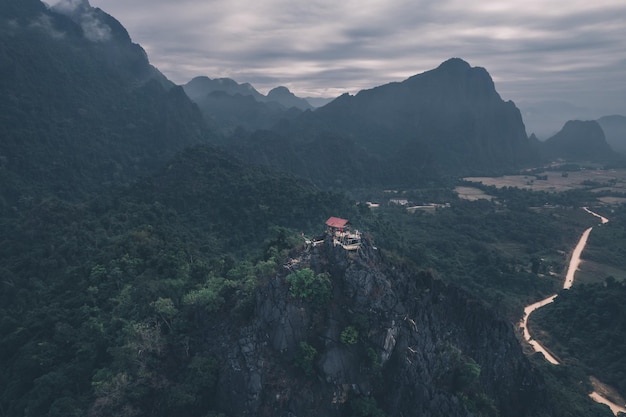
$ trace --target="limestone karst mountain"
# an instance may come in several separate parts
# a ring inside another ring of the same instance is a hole
[[[259,129],[267,129],[284,119],[290,119],[298,115],[301,111],[312,109],[311,105],[305,100],[296,96],[285,87],[277,87],[269,91],[267,96],[260,93],[249,83],[240,84],[229,78],[220,78],[214,79],[204,76],[194,78],[183,86],[186,93],[197,104],[209,123],[224,134],[228,135],[238,128],[242,128],[251,131]]]
[[[504,102],[496,91],[493,81],[485,69],[471,66],[461,59],[453,58],[441,64],[438,68],[414,76],[402,82],[392,83],[360,92],[354,96],[344,95],[315,112],[316,117],[342,131],[354,135],[358,144],[375,151],[390,154],[408,153],[418,159],[423,159],[425,155],[434,159],[436,164],[445,167],[463,167],[469,169],[480,167],[485,169],[524,164],[533,161],[533,156],[519,111],[512,102]]]
[[[204,76],[199,76],[194,78],[182,86],[188,96],[194,101],[214,92],[222,92],[232,96],[236,95],[247,96],[251,96],[257,101],[263,101],[264,96],[260,93],[249,83],[244,83],[240,84],[229,78],[218,78],[214,79]]]
[[[495,246],[528,247],[538,241],[552,251],[549,239],[533,239],[549,220],[527,210],[514,212],[491,203],[457,202],[433,215],[409,214],[401,207],[375,212],[349,198],[271,168],[255,166],[238,158],[244,156],[343,190],[349,185],[380,186],[393,183],[442,180],[440,175],[517,166],[532,157],[514,104],[501,102],[487,73],[455,59],[435,70],[352,97],[345,96],[319,113],[291,109],[272,129],[247,133],[239,129],[224,141],[238,155],[202,142],[217,141],[195,102],[151,66],[144,51],[114,18],[85,1],[71,0],[53,10],[36,0],[3,0],[0,4],[0,415],[23,417],[46,416],[135,417],[188,416],[330,416],[503,416],[520,417],[603,416],[599,413],[571,411],[592,408],[577,375],[566,377],[567,386],[523,353],[510,321],[452,278],[446,285],[434,269],[446,264],[497,300],[510,300],[503,287],[540,293],[549,282],[526,272],[532,252],[502,256]],[[358,251],[346,252],[328,239],[313,247],[305,235],[324,232],[323,218],[341,214],[368,227]],[[223,103],[214,107],[226,115],[252,96],[213,90],[205,95]],[[453,193],[437,182],[427,194],[446,201]],[[516,241],[507,241],[505,232],[517,228]],[[373,245],[375,236],[386,236],[386,243]],[[419,229],[421,241],[405,239]],[[297,292],[293,275],[304,280]],[[574,385],[576,402],[567,396]],[[282,88],[272,95],[289,96]]]
[[[306,99],[300,98],[291,92],[288,88],[283,86],[279,86],[269,91],[267,95],[266,101],[273,101],[278,103],[282,105],[288,109],[294,107],[301,110],[309,110],[313,108],[307,101]]]
[[[559,132],[541,144],[541,150],[543,158],[548,160],[561,159],[573,161],[586,161],[603,162],[615,160],[619,157],[606,141],[603,130],[598,122],[594,121],[585,121],[576,120],[572,121],[568,121]]]
[[[220,92],[232,96],[251,96],[258,102],[273,102],[278,104],[287,109],[294,107],[301,110],[306,110],[314,108],[304,99],[297,97],[286,87],[282,86],[276,87],[269,91],[267,95],[264,95],[259,92],[249,83],[239,83],[232,79],[228,78],[218,78],[214,79],[204,76],[198,76],[183,85],[183,89],[192,100],[197,101],[210,94],[216,92]]]
[[[75,2],[75,9],[49,8],[34,0],[4,0],[0,27],[0,110],[0,153],[5,176],[12,179],[3,186],[2,192],[11,201],[28,196],[30,187],[68,198],[101,190],[105,185],[125,182],[150,172],[184,147],[203,141],[206,129],[199,112],[180,87],[176,87],[151,65],[143,49],[132,42],[126,30],[112,17],[87,2]]]
[[[253,162],[274,164],[320,183],[346,186],[364,184],[413,184],[447,176],[499,173],[534,163],[539,159],[534,144],[527,136],[520,113],[512,102],[504,102],[495,89],[494,83],[485,69],[472,67],[465,61],[455,58],[443,63],[437,68],[405,80],[362,91],[353,96],[345,94],[324,106],[290,121],[280,123],[272,129],[274,134],[252,135],[232,143],[239,153]]]

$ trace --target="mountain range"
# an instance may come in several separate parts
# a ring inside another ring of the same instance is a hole
[[[490,76],[484,68],[474,68],[458,57],[443,63],[437,68],[401,81],[362,91],[354,96],[344,94],[323,107],[301,114],[282,115],[280,122],[261,132],[235,134],[226,144],[227,148],[250,162],[275,166],[324,186],[343,187],[375,185],[382,186],[400,186],[473,173],[483,175],[511,172],[552,159],[574,160],[580,158],[595,162],[610,162],[621,158],[609,146],[599,125],[594,122],[568,122],[562,131],[544,142],[527,136],[521,114],[513,102],[504,102],[497,93]],[[584,128],[590,124],[597,129]]]
[[[325,106],[279,123],[266,132],[236,138],[229,144],[239,155],[253,162],[273,164],[324,185],[356,186],[369,183],[395,185],[430,181],[434,178],[451,177],[471,173],[497,173],[535,163],[538,159],[538,153],[527,136],[519,111],[512,102],[505,102],[500,98],[488,73],[482,68],[473,68],[466,61],[456,58],[445,62],[438,68],[412,77],[402,82],[393,83],[360,92],[354,96],[342,95]]]
[[[37,0],[4,0],[0,5],[0,379],[0,414],[10,416],[280,416],[525,416],[607,415],[587,397],[579,370],[545,368],[523,352],[512,325],[498,309],[470,290],[484,285],[491,300],[501,301],[517,290],[522,298],[552,290],[550,282],[526,271],[536,245],[553,248],[557,233],[534,220],[553,221],[530,210],[514,211],[487,203],[456,202],[439,217],[408,215],[405,210],[375,212],[347,197],[352,187],[377,188],[400,184],[421,185],[446,199],[454,197],[446,186],[460,174],[514,171],[541,159],[536,142],[528,138],[518,109],[501,99],[488,72],[457,58],[407,80],[340,97],[317,110],[295,108],[287,103],[302,103],[281,87],[260,98],[252,87],[225,80],[197,79],[193,86],[176,86],[157,70],[117,20],[84,0],[49,7]],[[331,237],[308,238],[324,231],[328,216],[341,216],[367,228],[358,251],[348,252]],[[465,288],[437,277],[433,264],[478,280]],[[515,235],[506,250],[522,247],[520,259],[496,251],[509,234]],[[589,132],[600,143],[597,126],[572,124],[572,130]],[[256,120],[242,110],[275,109]],[[424,240],[414,242],[401,234],[407,232]],[[376,234],[389,248],[374,245]],[[519,314],[519,305],[501,307]],[[526,236],[549,230],[549,236]]]
[[[343,148],[342,162],[348,169],[325,166],[322,171],[331,173],[335,183],[354,185],[355,181],[349,177],[366,175],[369,163],[375,165],[381,174],[368,179],[379,184],[397,178],[424,178],[434,171],[439,178],[445,172],[455,175],[455,168],[467,173],[477,169],[484,173],[496,173],[551,159],[583,160],[606,163],[620,158],[611,148],[622,149],[624,136],[621,116],[609,116],[599,120],[600,129],[589,129],[593,122],[568,121],[561,131],[541,142],[534,134],[528,139],[518,110],[512,102],[502,102],[488,73],[482,68],[473,68],[465,61],[455,58],[441,64],[439,68],[412,77],[406,80],[362,91],[354,97],[346,94],[304,115],[295,110],[313,110],[284,87],[276,87],[265,97],[247,83],[239,84],[233,80],[224,78],[212,80],[206,77],[197,77],[184,86],[186,92],[200,107],[209,119],[217,120],[222,128],[228,126],[231,135],[237,126],[250,131],[262,129],[274,132],[272,143],[267,142],[270,133],[254,133],[241,144],[230,144],[237,153],[246,156],[246,150],[255,149],[248,157],[252,162],[273,164],[326,185],[329,181],[315,174],[322,160],[331,157],[323,147],[313,149],[328,138]],[[285,155],[285,150],[293,147],[298,148]],[[611,132],[606,139],[600,130]],[[234,139],[241,141],[242,136],[240,132]],[[293,171],[293,164],[301,167]],[[278,91],[285,99],[279,100]],[[291,103],[291,111],[285,111]]]
[[[313,108],[305,99],[296,96],[283,86],[276,87],[269,91],[266,96],[258,92],[251,84],[247,83],[240,84],[229,78],[225,78],[211,79],[205,76],[200,76],[194,78],[182,87],[192,100],[198,100],[209,94],[216,92],[223,92],[231,96],[239,95],[242,96],[250,96],[259,102],[271,102],[276,103],[287,109],[294,107],[301,110],[309,110]]]
[[[205,76],[198,76],[182,86],[186,93],[199,107],[210,124],[227,135],[232,133],[236,128],[243,128],[250,131],[269,128],[284,118],[293,118],[301,112],[314,108],[304,99],[298,98],[285,87],[280,86],[270,90],[266,96],[260,93],[249,83],[240,84],[233,80],[228,78],[211,79]]]

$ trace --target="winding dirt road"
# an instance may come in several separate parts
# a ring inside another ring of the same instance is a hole
[[[554,294],[547,298],[538,302],[529,305],[524,308],[524,318],[520,321],[519,326],[523,331],[524,338],[533,348],[537,352],[541,352],[548,361],[555,365],[559,365],[560,361],[544,348],[540,343],[533,339],[529,332],[527,324],[530,314],[537,309],[553,302],[558,295]],[[582,235],[572,254],[563,286],[564,289],[569,289],[573,284],[576,271],[577,271],[581,261],[580,257],[585,247],[592,229],[590,226]],[[610,401],[599,393],[595,391],[588,395],[597,402],[607,405],[616,416],[620,413],[626,413],[626,404],[622,406]],[[608,219],[595,213],[584,207],[584,210],[600,219],[602,224],[608,223]]]

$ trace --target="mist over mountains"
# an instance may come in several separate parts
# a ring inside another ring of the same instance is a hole
[[[605,135],[607,143],[616,151],[626,155],[626,116],[620,115],[611,115],[609,116],[605,116],[597,120],[601,127]]]
[[[390,186],[426,182],[463,175],[503,173],[538,163],[543,143],[528,139],[520,112],[512,102],[502,101],[488,72],[455,57],[437,68],[404,80],[360,92],[354,96],[344,95],[317,109],[282,86],[273,89],[265,97],[250,85],[229,79],[195,78],[181,88],[174,85],[150,64],[141,46],[132,43],[126,30],[111,16],[82,2],[49,9],[36,1],[26,1],[18,7],[12,2],[4,3],[2,80],[4,135],[34,138],[21,143],[6,139],[0,146],[6,171],[13,180],[3,190],[15,200],[21,187],[42,186],[34,179],[49,175],[48,189],[71,196],[73,190],[96,191],[106,184],[127,181],[150,172],[186,146],[207,141],[219,143],[249,162],[273,166],[327,187]],[[568,147],[567,139],[552,142],[547,155],[553,157],[558,147]],[[581,152],[599,158],[609,155],[605,152]],[[27,125],[14,120],[29,120]],[[610,136],[616,145],[616,134]]]
[[[19,178],[21,185],[15,189],[7,183],[1,192],[16,198],[30,187],[43,188],[67,198],[85,193],[97,192],[114,183],[123,183],[152,171],[185,147],[206,140],[207,130],[200,113],[187,97],[181,87],[176,87],[150,64],[142,47],[131,42],[127,32],[116,20],[98,9],[83,9],[79,6],[68,14],[46,7],[38,1],[28,0],[3,2],[0,45],[0,93],[4,99],[0,103],[1,136],[0,149],[4,171]],[[100,38],[89,32],[95,27],[104,35]]]

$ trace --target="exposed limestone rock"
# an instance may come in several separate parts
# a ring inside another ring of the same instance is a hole
[[[268,282],[259,290],[254,317],[246,327],[230,326],[218,352],[226,358],[221,368],[219,385],[221,405],[226,415],[275,416],[335,416],[350,415],[353,406],[362,400],[391,416],[468,416],[476,398],[488,398],[493,404],[480,407],[496,407],[502,416],[530,416],[542,395],[540,382],[522,352],[511,325],[496,318],[492,312],[458,289],[446,286],[426,273],[417,273],[390,263],[366,241],[358,252],[347,252],[328,243],[311,249],[310,258],[299,259],[298,268],[310,268],[317,273],[328,272],[332,278],[333,298],[327,305],[311,305],[308,301],[292,297],[289,292],[288,270]],[[315,349],[317,354],[310,360],[311,371],[308,376],[302,367],[302,342]],[[349,327],[359,333],[356,339],[342,339],[342,332]]]

